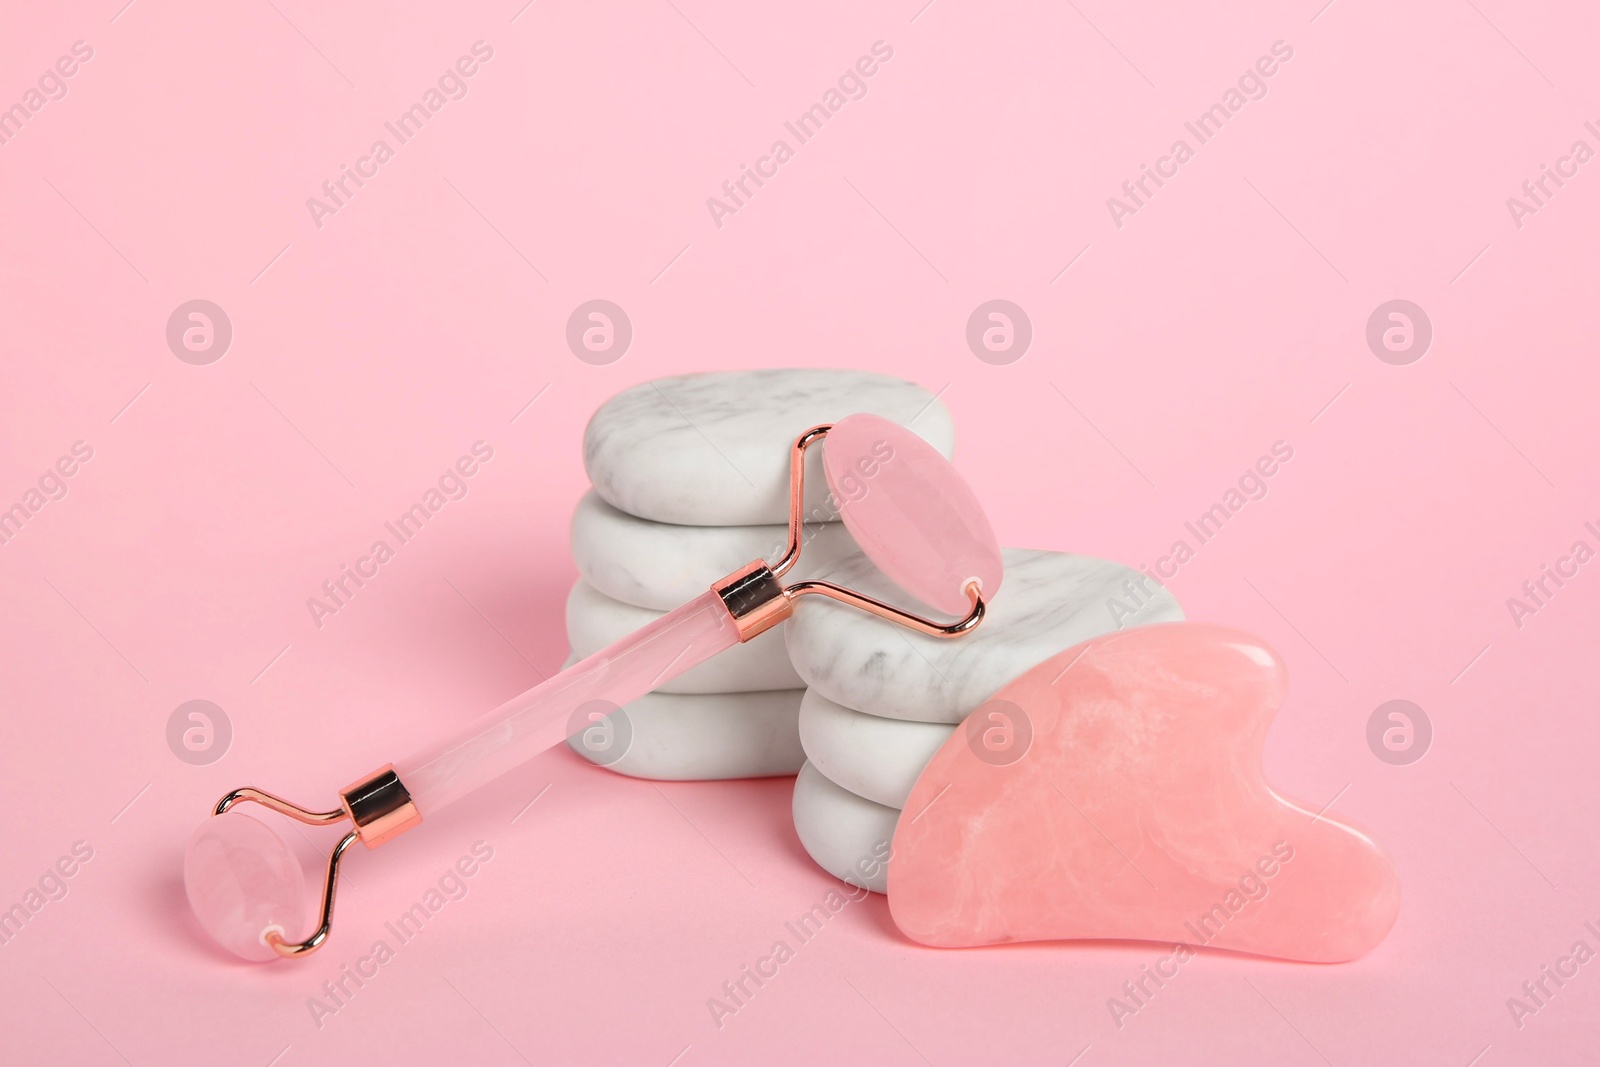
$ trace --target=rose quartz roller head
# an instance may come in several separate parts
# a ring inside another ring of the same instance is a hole
[[[379,769],[341,791],[339,808],[315,812],[251,787],[224,796],[190,840],[185,862],[185,886],[195,916],[219,945],[248,960],[301,956],[320,947],[328,937],[341,857],[356,840],[371,849],[421,823],[423,818],[565,739],[573,712],[592,700],[618,708],[733,645],[760,635],[790,616],[800,595],[823,595],[933,636],[955,638],[977,627],[1002,578],[1001,558],[993,532],[971,489],[937,451],[905,428],[878,416],[859,414],[805,431],[792,445],[789,538],[786,553],[774,564],[759,559],[716,581],[706,593],[547,680],[411,757]],[[801,556],[805,450],[825,439],[822,468],[846,526],[869,557],[908,594],[939,612],[961,617],[943,624],[826,581],[808,580],[785,586],[780,581]],[[235,809],[243,801],[257,804],[304,823],[351,825],[329,856],[315,928],[306,934],[310,911],[298,865],[284,842],[265,824]]]

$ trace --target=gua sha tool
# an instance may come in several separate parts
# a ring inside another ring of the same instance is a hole
[[[1362,956],[1384,938],[1398,915],[1399,885],[1391,860],[1375,840],[1349,825],[1277,795],[1264,779],[1261,745],[1288,686],[1285,668],[1273,650],[1241,631],[1209,624],[1173,623],[1128,630],[1090,640],[1039,665],[1001,690],[943,745],[915,784],[895,832],[887,886],[891,915],[904,934],[925,945],[955,947],[1057,939],[1136,939],[1221,948],[1300,961],[1339,962]]]
[[[788,551],[775,564],[755,560],[714,583],[708,591],[608,647],[602,649],[420,752],[373,772],[341,791],[339,808],[314,812],[253,787],[226,794],[191,839],[185,861],[185,884],[191,905],[202,926],[220,945],[249,960],[301,956],[317,950],[329,936],[340,858],[357,841],[372,849],[411,829],[442,808],[591,724],[586,708],[616,709],[736,644],[751,640],[791,616],[798,596],[822,595],[931,635],[954,638],[974,630],[1001,582],[1002,562],[994,534],[973,493],[942,455],[915,434],[880,416],[859,414],[802,433],[791,448]],[[802,553],[805,450],[825,439],[822,469],[850,534],[908,594],[937,610],[961,616],[953,623],[940,623],[824,580],[780,583]],[[248,801],[308,824],[351,823],[329,856],[316,928],[302,940],[293,939],[308,923],[300,870],[283,839],[263,824],[235,808]]]

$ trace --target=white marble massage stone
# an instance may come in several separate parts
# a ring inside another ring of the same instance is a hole
[[[1138,570],[1106,560],[1054,551],[1003,549],[1004,581],[983,622],[972,633],[953,639],[934,638],[820,597],[801,597],[794,616],[784,625],[790,658],[803,683],[838,704],[881,717],[956,724],[1007,683],[1044,660],[1091,637],[1131,626],[1182,620],[1184,614],[1171,593]],[[860,553],[818,576],[903,606],[908,599]]]
[[[813,767],[832,782],[863,798],[897,809],[902,808],[922,770],[957,727],[950,724],[921,722],[875,716],[844,707],[809,689],[800,704],[798,730],[805,757]]]
[[[710,694],[650,693],[628,704],[617,713],[568,737],[568,746],[582,758],[613,771],[637,778],[677,781],[715,780],[792,775],[805,760],[798,737],[797,716],[803,690],[783,690],[766,692]]]
[[[902,379],[862,371],[807,368],[705,373],[658,379],[629,388],[606,401],[591,418],[584,435],[584,465],[598,494],[616,509],[641,518],[690,526],[784,524],[789,518],[790,449],[796,436],[815,425],[835,422],[852,413],[871,412],[908,427],[948,457],[955,437],[949,412],[931,391]],[[808,456],[805,517],[807,522],[831,517],[818,454]]]
[[[819,866],[844,882],[880,893],[887,893],[887,861],[900,811],[860,797],[831,781],[808,762],[798,772],[792,802],[792,814],[799,841]]]
[[[783,555],[788,543],[788,525],[686,526],[641,519],[614,508],[592,490],[579,501],[571,526],[571,545],[579,574],[596,590],[617,601],[666,612],[704,593],[714,581],[758,558],[775,564]],[[784,579],[789,582],[812,576],[858,550],[841,521],[811,523],[802,528],[802,550],[799,563]]]
[[[706,694],[801,689],[805,688],[790,662],[781,631],[773,630],[734,646],[658,686],[656,692]],[[665,612],[627,604],[601,594],[581,578],[573,587],[566,604],[566,627],[571,650],[579,658],[589,656],[661,617]]]

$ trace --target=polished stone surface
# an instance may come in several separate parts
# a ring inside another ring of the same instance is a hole
[[[887,892],[888,860],[899,812],[856,795],[830,781],[808,763],[802,767],[796,779],[792,807],[795,828],[802,845],[819,866],[841,880],[879,893]]]
[[[880,416],[858,413],[842,420],[827,433],[823,456],[828,483],[844,524],[863,551],[885,575],[918,601],[959,619],[974,609],[974,589],[991,601],[1001,590],[1002,562],[996,535],[979,498],[947,458],[911,432]]]
[[[807,761],[833,783],[868,800],[897,809],[902,808],[923,768],[957,727],[948,724],[919,722],[873,716],[844,707],[808,689],[799,709],[799,735]]]
[[[265,939],[270,930],[287,942],[298,942],[311,933],[311,900],[298,862],[281,836],[264,822],[237,809],[205,819],[191,837],[185,857],[184,879],[187,896],[198,923],[219,945],[243,959],[264,963],[281,958]]]
[[[733,693],[805,688],[790,663],[781,632],[787,622],[747,642],[732,646],[678,676],[664,681],[654,691],[673,693]],[[661,617],[664,612],[629,605],[605,596],[580,579],[573,587],[566,605],[567,633],[572,652],[579,658],[587,657]]]
[[[640,519],[612,507],[592,490],[580,500],[571,524],[571,547],[580,576],[599,592],[624,603],[666,612],[706,591],[713,581],[756,559],[776,562],[788,547],[787,525],[685,526]],[[857,550],[842,522],[817,522],[804,527],[800,561],[787,577],[788,581],[810,577]]]
[[[939,750],[912,791],[893,843],[890,910],[899,928],[917,942],[946,948],[1058,939],[1145,940],[1315,962],[1340,962],[1364,955],[1384,938],[1399,913],[1400,887],[1393,864],[1378,842],[1315,803],[1295,803],[1272,790],[1262,768],[1262,744],[1288,688],[1287,670],[1272,649],[1244,632],[1208,623],[1135,628],[1067,649],[1004,688]],[[980,726],[1004,721],[1010,747],[989,747]]]
[[[621,774],[653,780],[713,780],[794,775],[805,760],[796,727],[802,690],[765,692],[713,694],[652,693],[624,706],[603,728],[588,728],[569,737],[567,745],[584,759]]]
[[[929,390],[901,379],[862,371],[807,368],[708,373],[662,378],[634,386],[607,400],[590,420],[584,436],[584,464],[599,496],[618,509],[641,518],[687,525],[778,524],[788,522],[790,449],[796,436],[815,425],[835,422],[852,413],[872,412],[909,427],[948,457],[955,437],[948,409]],[[806,520],[829,517],[819,455],[808,458]]]
[[[818,597],[803,597],[786,627],[790,657],[803,683],[839,704],[879,716],[930,722],[956,723],[1012,679],[1059,652],[1096,635],[1139,625],[1183,619],[1182,612],[1172,594],[1135,569],[1097,558],[1030,549],[1004,549],[1005,581],[985,620],[972,633],[950,640],[925,636],[888,621]],[[906,604],[907,598],[862,555],[852,556],[821,576],[896,604]]]

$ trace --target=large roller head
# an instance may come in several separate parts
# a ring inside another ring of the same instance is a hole
[[[1001,585],[1003,569],[995,534],[975,494],[947,459],[911,431],[877,415],[854,414],[831,426],[823,443],[823,465],[827,480],[846,526],[861,548],[884,573],[909,594],[941,612],[964,616],[972,606],[966,587],[975,580],[985,601],[991,601]]]

